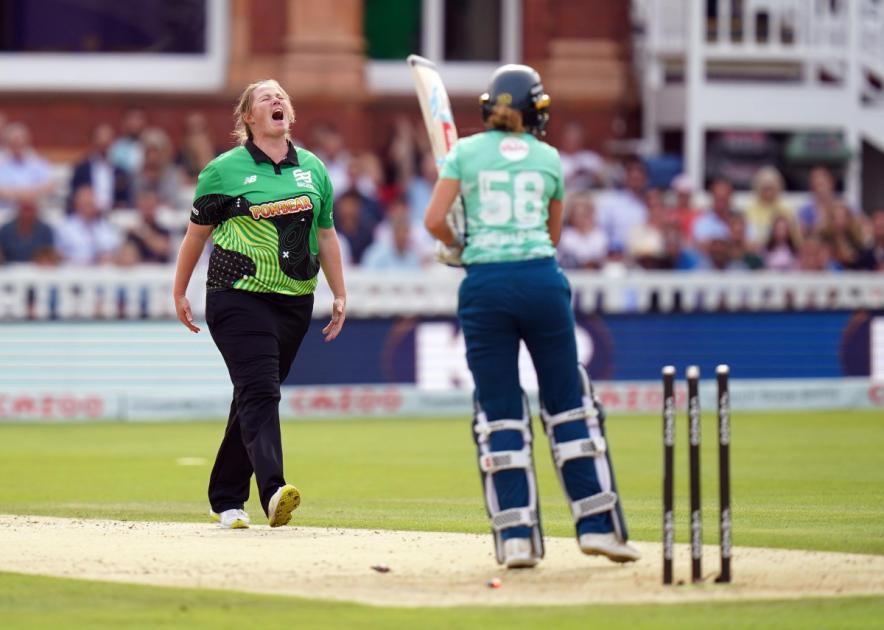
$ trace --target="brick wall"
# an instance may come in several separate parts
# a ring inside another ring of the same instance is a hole
[[[47,94],[0,93],[0,110],[11,120],[21,120],[30,126],[37,147],[59,160],[81,155],[88,145],[91,131],[101,121],[117,126],[126,110],[135,107],[146,110],[150,123],[165,128],[176,142],[180,137],[187,114],[197,109],[207,116],[218,147],[230,145],[231,115],[238,90],[256,74],[283,77],[293,71],[292,36],[286,30],[294,27],[286,15],[296,9],[294,0],[232,0],[232,15],[230,87],[221,95],[148,94]],[[606,0],[523,0],[523,54],[525,62],[535,66],[542,74],[553,103],[548,139],[556,144],[563,121],[577,119],[585,125],[589,144],[602,151],[607,141],[623,134],[636,134],[638,129],[638,107],[631,81],[628,2]],[[298,122],[293,132],[300,138],[307,138],[310,126],[318,121],[334,122],[344,133],[352,149],[381,149],[388,141],[388,131],[396,117],[404,115],[420,120],[416,99],[404,96],[386,97],[351,89],[333,97],[315,95],[296,99]],[[465,133],[481,128],[475,98],[456,98],[454,107],[460,129]],[[360,16],[348,20],[350,30],[359,29]],[[346,3],[356,12],[358,4]]]

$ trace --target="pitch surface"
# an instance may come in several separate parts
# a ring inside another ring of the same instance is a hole
[[[208,588],[348,601],[389,606],[525,605],[723,601],[884,594],[884,556],[739,547],[734,550],[735,583],[727,586],[711,583],[718,568],[715,546],[706,547],[706,584],[662,587],[659,544],[637,542],[644,559],[633,565],[615,565],[602,558],[582,556],[571,538],[547,538],[547,556],[535,570],[508,571],[495,565],[488,535],[302,527],[271,528],[257,525],[248,530],[225,530],[209,524],[113,521],[0,515],[0,571],[144,584]],[[677,545],[676,579],[688,579],[689,568],[687,545]],[[498,576],[502,585],[492,590],[487,582]],[[390,567],[388,572],[379,572],[371,567]]]

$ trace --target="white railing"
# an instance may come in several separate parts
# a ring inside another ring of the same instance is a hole
[[[706,131],[719,129],[815,130],[840,131],[850,151],[859,155],[862,139],[884,148],[884,0],[714,0],[714,12],[707,13],[707,3],[701,0],[633,0],[636,64],[642,89],[645,150],[658,153],[663,129],[683,129],[687,172],[698,187],[702,180]],[[861,181],[860,160],[851,160],[846,176],[846,198],[858,202]]]
[[[776,311],[781,310],[884,309],[884,275],[877,273],[773,273],[769,272],[711,273],[633,271],[618,275],[590,272],[569,272],[577,309],[582,312],[711,311],[723,310]],[[70,268],[52,269],[22,266],[0,268],[0,320],[81,320],[170,319],[176,317],[171,296],[173,267],[149,266],[130,268]],[[437,266],[422,272],[379,273],[354,269],[347,272],[349,315],[355,317],[427,316],[453,315],[456,311],[457,290],[463,271]],[[202,318],[204,306],[204,275],[197,273],[189,294],[196,318]],[[332,297],[323,283],[317,291],[315,317],[326,318]]]
[[[884,78],[884,0],[864,0],[861,5],[859,17],[859,42],[858,46],[862,61],[863,69],[871,73],[880,83]],[[880,101],[882,98],[882,91],[879,84],[876,96]]]
[[[707,51],[714,56],[731,55],[735,58],[767,58],[775,60],[780,56],[799,60],[844,57],[849,53],[850,29],[849,3],[814,0],[716,0],[716,14],[706,16],[705,40]],[[683,55],[688,49],[690,3],[683,0],[633,0],[634,21],[642,34],[642,44],[655,54]],[[861,55],[871,62],[881,63],[880,44],[884,26],[882,19],[883,8],[880,0],[848,0],[859,4]],[[756,28],[759,17],[767,18],[763,34]]]
[[[859,86],[867,95],[871,89],[879,99],[881,94],[880,83],[884,76],[884,0],[847,0],[840,2],[825,0],[716,0],[716,14],[708,16],[701,9],[700,18],[705,19],[703,56],[708,62],[795,63],[803,66],[802,78],[811,83],[821,80],[820,67],[826,70],[826,83],[834,78],[849,83],[851,67],[860,68]],[[647,59],[668,59],[674,61],[684,58],[690,49],[690,28],[691,3],[684,0],[633,0],[634,21],[639,35],[636,42],[643,71],[648,69]],[[760,16],[765,16],[766,26],[763,34],[755,26]],[[851,19],[857,20],[856,29],[852,29]],[[855,6],[856,12],[852,18],[851,9]]]

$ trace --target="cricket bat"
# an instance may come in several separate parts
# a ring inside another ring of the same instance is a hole
[[[429,137],[437,169],[441,169],[446,156],[458,139],[457,133],[446,88],[434,63],[418,55],[408,55],[407,62],[411,70],[422,115]],[[448,224],[454,233],[457,240],[462,244],[465,237],[465,221],[462,200],[459,198],[447,215]],[[460,259],[462,245],[449,247],[437,241],[436,259],[451,266],[462,266]]]

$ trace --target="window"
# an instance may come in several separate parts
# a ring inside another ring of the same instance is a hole
[[[364,30],[367,46],[366,54],[370,59],[383,60],[393,60],[402,59],[420,50],[422,11],[420,0],[366,0],[364,11]]]
[[[0,75],[0,89],[67,90],[202,91],[218,89],[224,84],[228,0],[140,0],[136,3],[113,0],[0,0],[0,62],[5,70]]]
[[[501,0],[446,0],[444,10],[445,31],[444,36],[444,55],[446,60],[457,61],[499,61],[501,57]]]
[[[370,89],[383,92],[410,92],[414,88],[404,60],[408,54],[417,53],[437,63],[450,92],[471,94],[484,88],[493,69],[502,64],[518,62],[521,55],[521,0],[366,0],[364,30],[370,62],[366,71]]]
[[[30,0],[26,2],[11,0],[0,0],[0,14],[5,27],[0,34],[0,52],[55,53],[203,53],[205,49],[205,36],[206,0],[143,0],[134,3],[100,2],[85,0]]]

